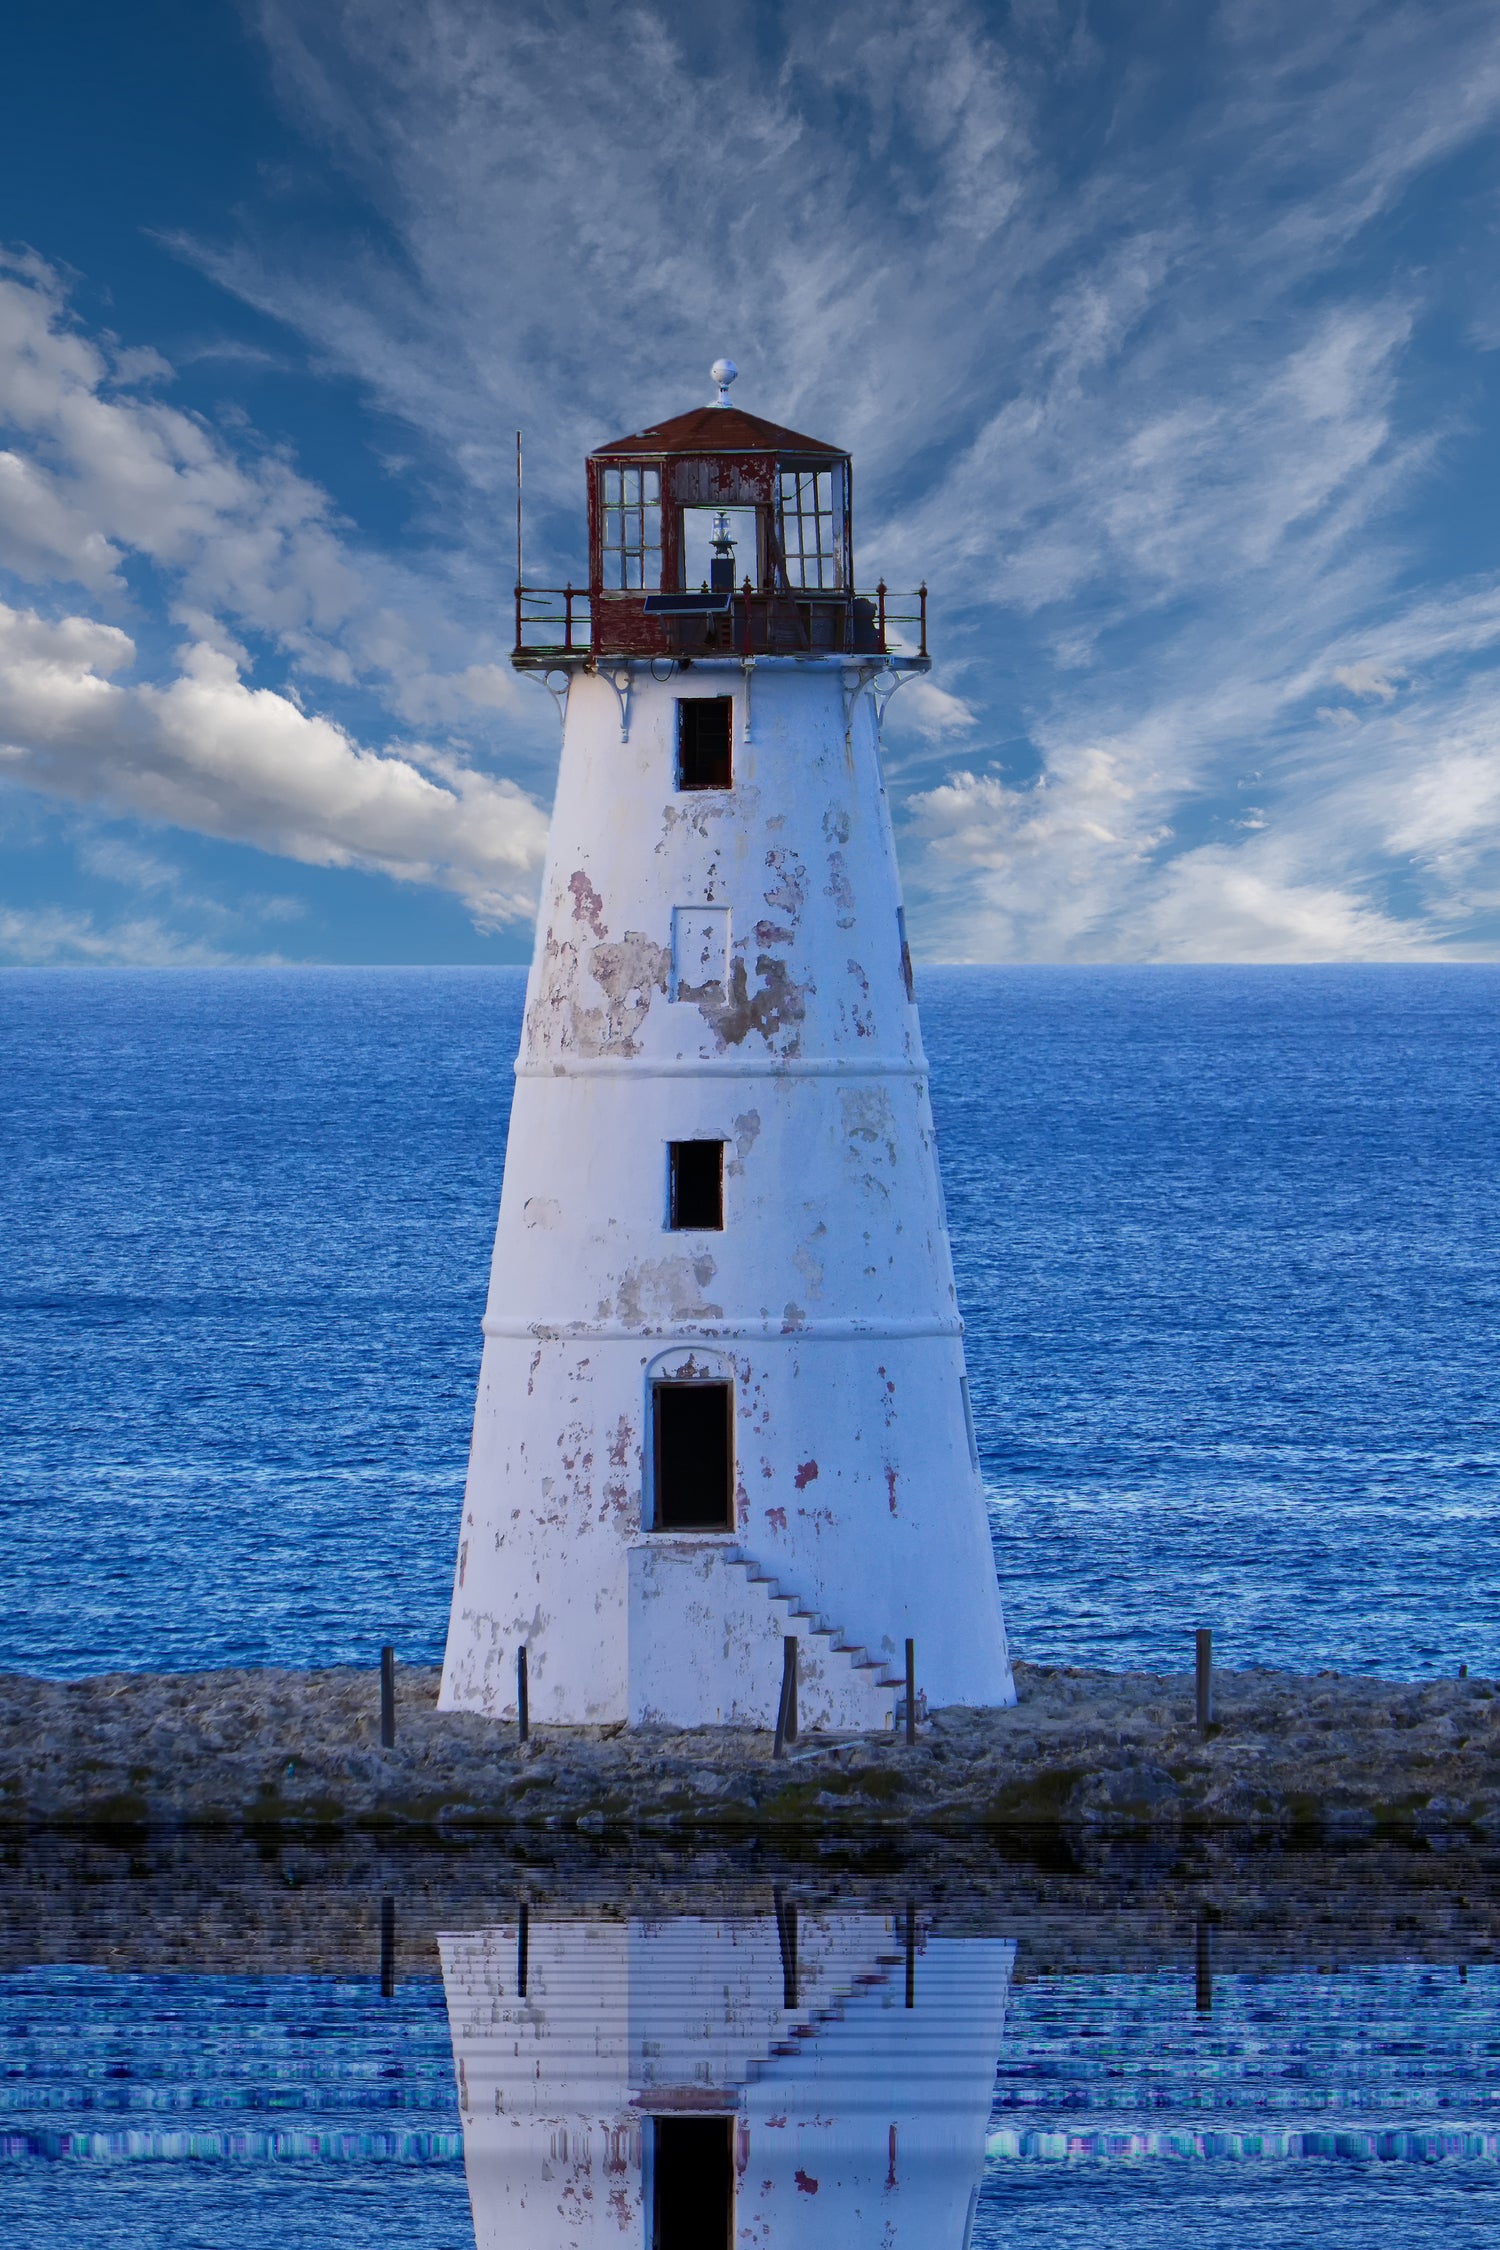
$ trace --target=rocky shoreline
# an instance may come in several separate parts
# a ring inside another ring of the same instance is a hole
[[[395,1748],[379,1746],[379,1682],[374,1672],[247,1670],[185,1675],[118,1674],[66,1683],[0,1674],[0,1827],[37,1829],[214,1828],[273,1834],[365,1829],[442,1837],[492,1832],[856,1836],[865,1833],[1241,1834],[1276,1842],[1500,1840],[1500,1686],[1486,1679],[1409,1682],[1258,1670],[1217,1676],[1215,1725],[1206,1739],[1195,1730],[1193,1679],[1021,1664],[1015,1709],[935,1711],[912,1746],[893,1738],[807,1739],[777,1761],[768,1735],[739,1730],[537,1729],[523,1746],[514,1726],[436,1710],[436,1669],[400,1671]]]
[[[401,1978],[440,1976],[438,1933],[503,1923],[523,1904],[536,1921],[772,1915],[779,1895],[812,1913],[859,1909],[901,1916],[915,1903],[923,1929],[953,1936],[1012,1936],[1022,1942],[1016,1973],[1191,1974],[1206,1925],[1219,1974],[1273,1974],[1293,1964],[1323,1974],[1401,1959],[1451,1971],[1500,1958],[1500,1855],[1494,1845],[1414,1846],[1381,1843],[1285,1850],[1218,1837],[1041,1839],[1042,1848],[984,1831],[925,1838],[875,1830],[862,1837],[594,1837],[531,1831],[461,1842],[403,1837],[388,1831],[287,1831],[274,1844],[221,1831],[185,1829],[151,1835],[93,1830],[14,1832],[0,1844],[0,1977],[48,1963],[223,1975],[374,1975],[389,1952]]]

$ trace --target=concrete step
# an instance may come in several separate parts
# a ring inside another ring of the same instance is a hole
[[[872,1678],[873,1684],[883,1690],[904,1688],[904,1677],[890,1675],[883,1670],[883,1660],[871,1655],[866,1645],[854,1642],[841,1626],[828,1623],[809,1607],[800,1604],[789,1613],[794,1619],[805,1622],[809,1635],[827,1641],[833,1654],[848,1658],[856,1671]],[[746,1571],[751,1583],[764,1585],[773,1590],[771,1599],[779,1603],[795,1602],[796,1596],[784,1589],[778,1579],[741,1547],[730,1552]]]
[[[799,1640],[799,1728],[809,1733],[886,1734],[895,1726],[891,1692],[878,1680],[879,1665],[840,1628],[828,1624],[796,1589],[785,1586],[742,1548],[708,1542],[677,1545],[652,1537],[632,1546],[630,1557],[630,1640],[631,1724],[708,1724],[774,1726],[779,1705],[785,1637]]]

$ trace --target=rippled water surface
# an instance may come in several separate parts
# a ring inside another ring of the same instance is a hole
[[[1183,1667],[1193,1625],[1214,1623],[1223,1660],[1420,1673],[1500,1664],[1496,1331],[1500,1265],[1500,970],[1427,968],[927,971],[920,989],[996,1548],[1017,1647],[1032,1657]],[[441,1652],[522,990],[519,971],[7,972],[0,977],[0,1488],[8,1567],[0,1577],[0,1664],[67,1675],[105,1668],[363,1660],[385,1639],[421,1661]]]
[[[1034,1870],[998,1896],[909,1875],[852,1886],[794,1867],[737,1881],[643,1871],[619,1885],[601,1860],[579,1896],[529,1867],[454,1856],[408,1880],[386,1860],[384,1909],[364,1873],[269,1848],[179,1891],[142,1879],[151,1854],[93,1851],[81,1886],[37,1863],[0,1879],[0,2206],[13,2250],[333,2250],[385,2240],[412,2250],[646,2249],[686,2177],[696,2225],[659,2234],[664,2250],[824,2250],[842,2243],[905,2249],[1294,2250],[1294,2245],[1479,2250],[1500,2226],[1500,1972],[1493,1912],[1474,1913],[1494,1871],[1469,1861],[1398,1896],[1380,1868],[1351,1885],[1348,1868],[1294,1870],[1296,1894],[1266,1914],[1265,1869],[1211,1908],[1090,1877],[1061,1884]],[[720,2150],[717,2185],[674,2134],[685,2117]]]

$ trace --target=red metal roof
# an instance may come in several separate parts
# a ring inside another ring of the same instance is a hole
[[[675,453],[712,454],[747,451],[810,454],[836,459],[849,458],[842,450],[730,406],[707,405],[695,409],[596,449],[590,459],[622,455]]]

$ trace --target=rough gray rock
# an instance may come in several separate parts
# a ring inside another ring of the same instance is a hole
[[[378,1744],[378,1681],[373,1672],[232,1671],[192,1675],[120,1674],[66,1684],[0,1674],[0,1822],[15,1826],[216,1826],[277,1832],[367,1827],[445,1833],[484,1828],[664,1831],[1063,1830],[1111,1835],[1246,1831],[1277,1838],[1500,1838],[1500,1692],[1480,1679],[1414,1682],[1258,1671],[1218,1676],[1217,1725],[1206,1740],[1194,1730],[1192,1679],[1021,1665],[1014,1710],[935,1712],[914,1749],[893,1738],[804,1742],[790,1759],[772,1761],[770,1736],[747,1730],[540,1729],[523,1748],[513,1726],[435,1710],[436,1671],[401,1672],[396,1748]]]

